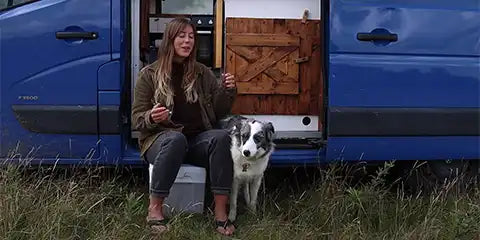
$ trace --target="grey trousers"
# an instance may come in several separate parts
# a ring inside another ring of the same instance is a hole
[[[145,158],[149,163],[153,165],[150,188],[150,194],[155,197],[167,197],[178,173],[181,164],[185,163],[203,167],[207,170],[207,174],[211,189],[214,194],[229,195],[231,189],[233,174],[233,164],[230,150],[231,142],[231,138],[225,130],[213,129],[201,133],[191,139],[187,139],[182,133],[175,131],[169,131],[159,136],[145,154]]]

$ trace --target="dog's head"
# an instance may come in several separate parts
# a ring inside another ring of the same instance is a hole
[[[234,129],[237,145],[242,155],[250,160],[254,160],[264,155],[273,149],[274,146],[273,139],[275,131],[272,122],[263,122],[252,119],[247,119],[242,121],[235,125]]]

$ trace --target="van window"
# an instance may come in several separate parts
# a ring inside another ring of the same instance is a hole
[[[8,8],[12,8],[18,6],[29,3],[30,2],[39,1],[37,0],[0,0],[0,10],[3,10]]]

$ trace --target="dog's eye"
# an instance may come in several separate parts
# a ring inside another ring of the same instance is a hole
[[[262,137],[258,135],[254,135],[253,139],[255,143],[259,143],[262,139]]]

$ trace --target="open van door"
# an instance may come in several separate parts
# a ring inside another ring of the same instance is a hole
[[[83,0],[44,0],[42,1],[25,1],[20,5],[12,5],[19,1],[8,1],[12,6],[2,6],[0,13],[0,55],[1,59],[0,84],[0,131],[1,157],[5,157],[13,152],[26,156],[44,159],[55,158],[94,158],[98,155],[97,146],[98,139],[97,72],[102,65],[111,60],[111,1]]]

